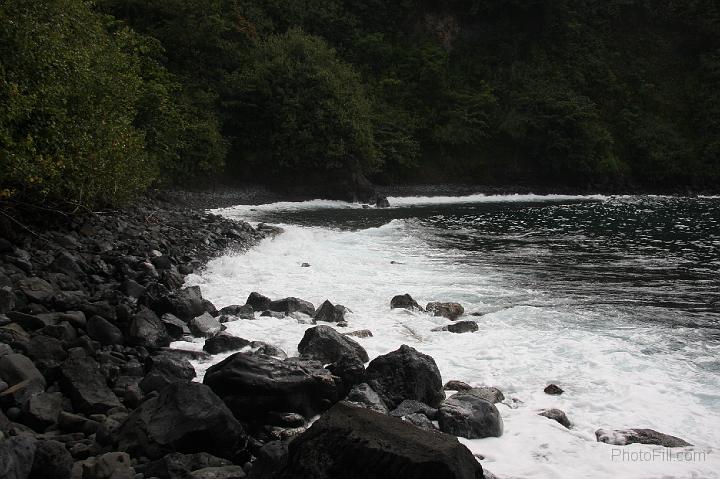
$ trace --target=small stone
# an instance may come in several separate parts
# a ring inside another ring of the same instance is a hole
[[[571,426],[571,424],[565,413],[561,410],[553,408],[554,409],[547,409],[542,411],[538,414],[553,420],[557,422],[563,426],[569,429]]]
[[[565,391],[558,386],[554,384],[549,384],[549,385],[545,387],[544,392],[549,395],[560,395]]]

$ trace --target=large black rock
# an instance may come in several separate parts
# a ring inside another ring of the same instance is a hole
[[[404,294],[402,295],[397,295],[391,299],[391,309],[402,309],[424,311],[422,307],[408,294]]]
[[[92,316],[87,322],[87,332],[89,337],[99,342],[105,346],[109,345],[124,344],[124,340],[121,330],[101,316]]]
[[[248,354],[239,352],[214,365],[207,370],[204,381],[228,406],[238,419],[252,422],[263,421],[268,412],[275,411],[296,412],[308,418],[327,409],[339,399],[337,385],[332,374],[317,361],[303,360],[280,360],[261,354]]]
[[[187,382],[193,379],[196,375],[194,368],[187,359],[178,355],[168,354],[160,354],[151,358],[151,366],[149,371],[139,384],[143,392],[148,393],[155,391],[160,391],[170,384],[178,381]]]
[[[470,439],[490,437],[500,437],[503,432],[503,421],[497,408],[493,403],[475,394],[471,391],[465,392],[459,392],[443,402],[438,410],[438,419],[440,430],[444,432]]]
[[[399,349],[378,357],[371,361],[366,370],[366,380],[378,393],[390,409],[396,408],[404,399],[412,399],[420,401],[436,408],[445,397],[443,389],[441,375],[433,358],[419,352],[410,346],[402,345]]]
[[[247,299],[246,304],[253,308],[254,311],[264,311],[268,309],[272,300],[269,298],[259,293],[255,292],[251,292]]]
[[[164,347],[169,345],[171,340],[164,324],[154,312],[147,308],[141,307],[137,314],[133,315],[128,334],[128,342],[135,346],[141,346],[154,349]]]
[[[332,304],[329,300],[325,300],[316,311],[313,317],[314,321],[320,321],[336,323],[343,322],[345,319],[345,314],[347,310],[344,306]]]
[[[326,364],[338,361],[345,357],[356,357],[363,362],[367,362],[369,359],[368,355],[364,348],[352,339],[339,333],[333,328],[329,326],[321,325],[306,330],[303,337],[298,346],[298,350],[302,356],[317,360]]]
[[[267,308],[271,311],[280,312],[288,314],[295,312],[300,312],[308,315],[313,316],[315,312],[315,308],[313,304],[307,301],[293,297],[289,297],[283,299],[272,301]]]
[[[90,357],[79,357],[66,360],[60,368],[60,384],[64,393],[70,397],[76,410],[90,414],[97,413],[104,413],[109,409],[121,405],[118,399],[108,386],[104,377],[100,372],[98,363]]]
[[[228,333],[222,332],[217,335],[206,340],[204,345],[203,350],[211,354],[217,354],[230,351],[236,351],[251,345],[251,342],[243,338],[234,336]]]
[[[229,410],[210,388],[203,384],[195,383],[176,382],[163,389],[158,396],[145,401],[122,423],[117,433],[118,442],[120,449],[136,456],[143,456],[153,459],[158,459],[168,453],[175,452],[189,453],[205,452],[232,460],[240,452],[244,450],[247,438],[242,427]]]
[[[278,475],[278,479],[391,479],[402,478],[425,479],[483,479],[483,469],[471,452],[454,437],[440,433],[426,431],[399,419],[380,414],[367,409],[354,407],[345,403],[338,403],[321,417],[310,429],[290,443],[287,463]]]

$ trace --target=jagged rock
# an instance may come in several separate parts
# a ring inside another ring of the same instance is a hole
[[[480,387],[472,388],[463,392],[480,398],[492,403],[498,403],[502,402],[505,398],[503,393],[499,389],[495,387],[482,386]]]
[[[87,459],[82,464],[82,479],[135,479],[135,470],[132,468],[130,456],[123,452],[110,452],[100,456]]]
[[[369,358],[367,353],[363,347],[353,340],[339,333],[330,326],[321,325],[306,330],[303,337],[298,346],[298,350],[302,356],[320,361],[324,363],[330,363],[338,361],[344,357],[356,357],[363,362],[367,362]]]
[[[313,304],[307,301],[293,297],[289,297],[283,299],[272,301],[267,308],[271,311],[280,312],[287,314],[298,312],[306,314],[309,316],[313,316],[315,312],[315,308]]]
[[[466,391],[472,389],[472,386],[468,385],[468,384],[461,381],[455,380],[449,380],[443,387],[444,390],[459,391]]]
[[[362,329],[364,330],[350,331],[352,332],[343,333],[344,335],[354,337],[362,338],[373,337],[373,333],[371,331],[367,329]]]
[[[272,411],[296,412],[306,417],[310,417],[329,408],[338,398],[337,386],[330,372],[316,361],[290,360],[281,361],[268,356],[236,353],[221,362],[210,367],[205,374],[204,383],[211,387],[216,394],[222,398],[238,419],[252,421],[261,421],[266,414]]]
[[[6,439],[0,438],[0,476],[4,479],[28,479],[31,472],[37,447],[37,442],[34,438],[27,436],[16,436]]]
[[[170,345],[170,338],[163,323],[153,311],[145,307],[141,307],[139,311],[133,316],[128,333],[128,341],[131,345],[154,349]]]
[[[503,423],[498,410],[492,403],[468,392],[460,392],[445,400],[440,406],[438,414],[439,427],[441,431],[470,439],[489,437],[501,437],[503,430]]]
[[[462,333],[473,332],[478,331],[479,328],[477,323],[474,321],[458,321],[454,323],[447,326],[446,325],[446,329],[450,332],[455,333]]]
[[[377,208],[389,208],[390,204],[386,196],[378,196],[375,204]]]
[[[71,455],[63,443],[52,440],[41,440],[36,443],[36,449],[31,471],[28,479],[70,479],[74,461]]]
[[[87,322],[87,332],[89,337],[99,342],[103,345],[108,346],[106,345],[124,344],[123,334],[119,328],[100,316],[92,316]]]
[[[616,445],[625,445],[635,443],[657,445],[665,447],[683,447],[693,445],[680,438],[662,433],[651,429],[633,428],[629,429],[615,430],[598,429],[595,433],[598,442]]]
[[[331,371],[333,375],[337,376],[341,381],[340,394],[341,396],[345,395],[354,385],[362,383],[365,381],[365,369],[364,362],[358,357],[353,355],[351,356],[344,356],[339,360],[327,366],[327,369]]]
[[[359,407],[367,408],[382,414],[387,414],[388,410],[387,406],[377,393],[366,383],[362,383],[354,386],[347,395],[346,401],[350,402]]]
[[[564,412],[562,410],[553,408],[554,409],[550,409],[544,410],[538,413],[540,416],[544,416],[557,422],[563,426],[569,429],[571,427],[571,423]]]
[[[199,287],[193,286],[165,295],[159,299],[153,308],[158,314],[171,313],[185,321],[189,321],[198,316],[202,315],[205,311],[202,295]]]
[[[273,345],[266,343],[262,341],[252,341],[250,344],[253,354],[260,354],[273,357],[282,360],[288,357],[286,353],[281,349]]]
[[[432,431],[438,431],[437,427],[426,415],[419,413],[413,413],[402,416],[401,419],[414,425],[415,426],[425,430]]]
[[[38,277],[31,277],[22,279],[17,282],[17,287],[30,301],[46,305],[51,303],[54,295],[58,292],[50,283]]]
[[[254,319],[254,310],[252,306],[248,304],[243,305],[232,305],[224,307],[219,311],[220,315],[227,315],[236,316],[245,319]]]
[[[391,309],[402,309],[424,311],[422,307],[408,294],[398,295],[392,298],[391,303]]]
[[[206,312],[201,315],[192,319],[189,323],[189,327],[192,333],[197,336],[209,338],[221,332],[225,327],[215,318],[209,313]]]
[[[427,312],[431,313],[435,316],[441,316],[454,321],[456,319],[464,314],[464,310],[463,306],[455,302],[429,302],[426,307]]]
[[[565,391],[558,386],[554,384],[549,384],[549,385],[545,387],[544,391],[546,394],[553,395],[560,395]]]
[[[21,354],[13,353],[4,356],[0,358],[0,379],[4,380],[11,386],[27,380],[39,383],[44,388],[46,384],[45,378],[43,376],[28,357]]]
[[[0,287],[0,314],[5,314],[14,309],[16,303],[16,299],[12,289],[8,286],[3,286],[5,287]]]
[[[319,321],[335,323],[344,322],[345,320],[345,314],[348,309],[341,305],[334,305],[329,300],[325,300],[317,310],[313,316],[314,321]]]
[[[27,348],[27,355],[34,361],[36,365],[45,370],[56,366],[67,358],[67,353],[63,347],[62,341],[51,337],[40,335],[35,335],[29,342]]]
[[[260,316],[263,317],[272,317],[278,319],[282,319],[286,317],[286,314],[284,313],[267,310],[266,310],[262,312]]]
[[[394,408],[406,399],[414,399],[434,407],[438,406],[445,396],[443,391],[440,373],[433,358],[419,352],[410,346],[402,345],[398,350],[379,356],[370,362],[366,370],[367,381],[378,393],[389,407]]]
[[[227,333],[222,332],[217,335],[206,340],[204,345],[203,350],[211,354],[217,354],[225,352],[239,350],[245,347],[250,346],[251,342],[243,338],[237,337]]]
[[[188,479],[243,479],[247,477],[244,470],[241,466],[229,465],[231,466],[210,467],[197,470],[192,472],[188,477]]]
[[[32,396],[44,391],[44,386],[37,380],[27,379],[13,385],[0,392],[0,405],[8,410],[9,414],[11,409],[23,407]],[[19,414],[11,419],[15,420]]]
[[[253,308],[254,311],[263,311],[268,310],[272,301],[271,299],[259,293],[255,292],[251,292],[247,299],[246,304]]]
[[[146,288],[132,279],[128,279],[123,282],[122,286],[122,290],[128,297],[139,299],[145,294]]]
[[[345,403],[338,403],[303,434],[291,442],[286,464],[277,475],[278,479],[284,479],[387,478],[411,477],[415,479],[483,479],[482,468],[469,450],[454,437],[445,434],[429,432],[398,419],[386,416],[366,409],[354,407]]]
[[[418,413],[425,415],[429,419],[433,420],[437,419],[438,414],[438,410],[427,405],[419,401],[413,400],[405,400],[389,413],[391,416],[400,417]]]
[[[187,382],[192,380],[196,375],[194,368],[187,359],[169,354],[162,353],[151,358],[151,366],[147,375],[140,381],[139,386],[142,391],[147,394],[153,391],[160,391],[170,384],[176,382]]]
[[[191,382],[187,383],[177,382],[171,384],[160,392],[158,396],[145,401],[123,421],[117,434],[119,448],[134,455],[145,456],[151,459],[157,459],[170,452],[194,453],[203,452],[230,459],[243,450],[247,439],[242,427],[219,397],[206,385]]]
[[[60,384],[64,393],[71,398],[74,407],[79,411],[87,413],[103,413],[112,408],[121,406],[120,402],[107,385],[105,378],[101,375],[98,364],[95,360],[89,357],[80,357],[67,359],[60,368]]]
[[[61,430],[72,432],[80,432],[87,435],[95,433],[100,426],[99,422],[93,420],[80,415],[62,411],[58,417],[58,424]]]
[[[23,422],[37,431],[42,431],[52,424],[56,424],[63,405],[63,397],[61,393],[47,393],[43,392],[30,397],[24,406],[23,417]]]
[[[170,313],[166,313],[161,316],[161,321],[164,325],[167,332],[171,339],[180,339],[184,336],[189,336],[191,333],[186,323],[176,316]]]

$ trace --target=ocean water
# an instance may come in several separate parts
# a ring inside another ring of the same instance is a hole
[[[281,225],[286,232],[243,254],[232,254],[211,261],[202,273],[188,277],[188,285],[200,285],[204,296],[220,307],[243,302],[255,290],[273,298],[296,296],[319,305],[325,298],[350,308],[348,331],[369,328],[375,336],[358,340],[373,358],[407,344],[435,358],[444,381],[452,379],[501,388],[507,400],[498,406],[506,428],[503,437],[461,441],[482,458],[483,466],[502,478],[718,478],[720,469],[720,197],[688,198],[640,196],[472,196],[462,197],[390,198],[391,209],[378,209],[327,201],[234,207],[217,211],[229,217]],[[480,331],[466,334],[430,331],[450,321],[424,314],[389,309],[391,297],[409,292],[422,305],[430,301],[458,301],[466,307],[466,319],[477,321]],[[293,355],[307,325],[288,319],[264,318],[227,323],[228,331],[245,339],[269,341]],[[614,446],[595,442],[596,428],[651,428],[686,439],[695,446],[671,450],[642,445]],[[573,423],[571,430],[536,414],[543,408],[561,408]],[[542,388],[554,382],[566,390],[562,396],[547,396]],[[175,345],[200,350],[203,341]],[[195,363],[200,377],[211,363]]]

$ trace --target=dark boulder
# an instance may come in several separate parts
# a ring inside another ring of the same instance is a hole
[[[205,452],[231,460],[244,449],[247,439],[242,427],[226,406],[210,388],[203,384],[175,382],[164,389],[158,395],[143,402],[121,425],[117,433],[119,448],[133,455],[157,459],[171,452],[192,453]]]
[[[132,318],[128,333],[128,341],[131,345],[154,349],[164,347],[170,345],[170,338],[164,324],[153,311],[145,307],[141,307],[139,311]]]
[[[444,390],[459,391],[466,391],[471,389],[473,387],[464,382],[456,380],[449,380],[443,387]]]
[[[361,383],[354,386],[348,393],[346,400],[354,405],[372,410],[382,414],[387,414],[388,410],[387,406],[377,393],[366,383]]]
[[[631,429],[613,430],[598,429],[595,433],[598,442],[601,442],[614,445],[624,445],[636,443],[642,444],[657,445],[665,447],[684,447],[693,445],[682,439],[650,429],[632,428]]]
[[[48,282],[38,277],[27,277],[17,282],[17,287],[30,301],[45,305],[51,304],[53,297],[58,291]]]
[[[286,353],[282,349],[270,344],[266,343],[262,341],[252,341],[250,344],[253,354],[259,354],[273,357],[279,359],[283,360],[288,357]]]
[[[201,293],[200,287],[194,286],[163,295],[157,300],[152,302],[151,306],[158,314],[171,313],[185,321],[189,321],[195,317],[201,315],[205,312],[205,307]]]
[[[64,393],[71,398],[74,408],[78,411],[90,414],[97,413],[105,413],[107,410],[121,405],[118,399],[108,386],[105,379],[101,373],[97,362],[88,356],[67,359],[60,368],[60,384]]]
[[[421,413],[410,413],[412,414],[402,415],[401,419],[417,427],[430,431],[439,431],[436,425],[425,415]]]
[[[471,452],[454,437],[445,434],[429,432],[396,418],[389,417],[366,409],[354,407],[345,403],[338,403],[303,434],[291,442],[286,464],[277,477],[281,479],[333,479],[341,477],[345,479],[394,479],[403,477],[417,479],[483,479],[483,470]]]
[[[33,396],[25,403],[22,418],[22,422],[37,431],[41,432],[47,427],[57,423],[58,418],[63,406],[63,397],[61,393],[49,393],[43,392]]]
[[[549,395],[560,395],[565,391],[562,389],[558,386],[554,384],[549,384],[549,385],[545,387],[544,392]]]
[[[310,417],[327,409],[338,400],[337,386],[330,372],[315,361],[291,360],[281,361],[268,356],[242,353],[237,353],[208,368],[203,381],[228,405],[238,419],[245,421],[261,421],[271,411],[297,412],[306,417]]]
[[[121,452],[109,452],[96,457],[89,458],[81,462],[82,479],[135,479],[135,471],[132,465],[130,457],[128,454]]]
[[[333,327],[321,325],[306,330],[303,337],[298,346],[298,350],[302,356],[320,361],[324,363],[330,363],[338,361],[344,357],[356,357],[363,362],[367,362],[369,358],[365,349],[356,342],[348,337],[339,333]]]
[[[190,381],[196,376],[196,372],[188,360],[178,355],[166,354],[160,354],[150,358],[150,369],[146,376],[140,381],[139,386],[142,391],[147,394],[153,391],[160,391],[170,384],[176,382],[186,382]]]
[[[253,308],[254,311],[263,311],[268,310],[272,301],[271,299],[259,293],[255,292],[251,292],[246,301],[246,304]]]
[[[455,302],[429,302],[426,308],[427,312],[431,313],[435,316],[439,316],[444,317],[453,321],[464,314],[464,310],[463,306]]]
[[[55,367],[67,358],[67,353],[63,346],[63,342],[56,338],[40,335],[35,335],[29,342],[27,348],[27,354],[35,363],[39,367],[46,370]]]
[[[473,332],[478,331],[479,328],[477,323],[474,321],[458,321],[451,324],[446,327],[449,332],[456,333],[462,333]]]
[[[419,401],[413,400],[405,400],[389,413],[391,416],[400,417],[418,413],[423,415],[432,420],[437,419],[438,414],[438,410],[427,405]]]
[[[37,440],[28,436],[15,436],[5,439],[0,438],[0,477],[4,479],[28,479],[32,469],[37,447]]]
[[[28,479],[70,479],[73,466],[74,460],[63,443],[52,440],[41,440],[36,443],[36,449],[31,471]]]
[[[547,409],[542,411],[538,413],[540,416],[544,416],[557,422],[563,426],[569,429],[571,427],[571,423],[567,417],[567,415],[562,410],[553,408],[554,409]]]
[[[87,333],[89,337],[105,346],[109,345],[124,344],[123,334],[119,328],[102,317],[98,316],[92,316],[87,322]]]
[[[376,200],[375,205],[378,208],[389,208],[390,204],[387,198],[387,197],[379,195]]]
[[[362,330],[358,330],[345,333],[343,333],[344,335],[354,337],[362,338],[373,337],[373,333],[369,330],[368,329],[364,329]]]
[[[333,305],[329,300],[325,300],[317,310],[314,315],[313,318],[316,322],[319,321],[335,323],[344,322],[345,320],[345,314],[348,309],[341,305]]]
[[[493,403],[467,392],[460,392],[446,400],[440,405],[438,415],[439,426],[441,431],[470,439],[490,437],[501,437],[503,430],[503,422],[499,412]]]
[[[180,339],[184,336],[189,336],[191,333],[189,328],[185,322],[184,322],[176,316],[170,313],[164,313],[160,319],[164,325],[167,332],[171,339],[175,340]]]
[[[0,378],[11,386],[27,380],[36,382],[44,388],[46,384],[45,378],[43,376],[28,357],[21,354],[13,353],[0,357]]]
[[[419,352],[410,346],[402,345],[399,349],[378,357],[371,361],[367,368],[366,373],[367,382],[377,391],[389,407],[394,408],[406,399],[415,399],[436,408],[445,397],[442,387],[441,375],[433,358]]]
[[[248,304],[243,305],[232,305],[224,307],[219,311],[220,315],[225,315],[236,316],[245,319],[254,319],[254,308]]]
[[[203,452],[192,454],[170,453],[161,458],[144,465],[136,468],[140,472],[144,473],[145,477],[156,477],[162,479],[186,479],[191,472],[200,469],[208,467],[215,467],[231,465],[232,463],[226,459],[220,458]]]
[[[283,299],[272,301],[267,308],[271,311],[280,312],[287,314],[298,312],[313,316],[315,312],[315,308],[313,304],[307,301],[293,297],[289,297]]]
[[[250,346],[251,342],[243,338],[237,337],[225,332],[222,332],[217,335],[206,340],[204,345],[203,350],[211,354],[217,354],[232,351],[236,351],[248,346]]]
[[[206,312],[201,315],[192,319],[189,323],[190,332],[197,336],[209,338],[221,332],[225,327],[214,317],[210,313]]]
[[[365,381],[365,367],[364,362],[358,357],[353,355],[343,357],[337,361],[328,365],[327,368],[332,374],[340,379],[340,395],[344,396],[352,387]]]
[[[0,314],[5,314],[14,309],[16,303],[16,299],[12,289],[8,286],[3,286],[5,287],[0,287]]]
[[[494,404],[502,402],[505,398],[503,393],[499,389],[495,387],[482,386],[480,387],[472,388],[462,392],[478,397]]]
[[[391,303],[391,309],[402,309],[424,311],[422,307],[408,294],[398,295],[392,298]]]

